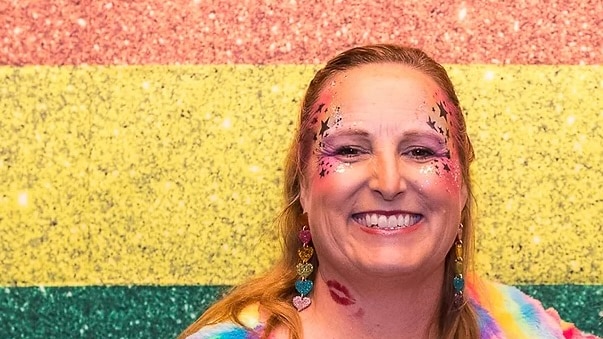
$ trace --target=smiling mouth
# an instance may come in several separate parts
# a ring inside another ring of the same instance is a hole
[[[411,214],[403,213],[390,215],[386,215],[375,213],[361,213],[353,215],[353,219],[361,225],[371,228],[376,228],[386,230],[394,230],[401,229],[412,226],[419,222],[421,220],[422,216],[418,214]]]

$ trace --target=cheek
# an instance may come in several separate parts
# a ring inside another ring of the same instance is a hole
[[[458,196],[461,189],[461,176],[460,167],[457,161],[446,159],[439,159],[431,161],[429,164],[426,164],[419,168],[417,179],[417,183],[422,192],[429,192],[447,197],[451,196]]]
[[[312,191],[316,196],[317,194],[329,199],[339,197],[344,195],[348,192],[354,190],[361,178],[361,174],[357,172],[357,167],[349,163],[343,162],[332,157],[324,156],[317,157],[311,169],[312,171],[310,184]]]
[[[317,157],[317,173],[319,177],[320,178],[318,179],[327,177],[334,173],[337,169],[337,166],[339,166],[340,162],[332,158],[328,157],[319,157],[321,156]]]
[[[333,175],[347,175],[349,171],[352,167],[351,163],[341,161],[336,159],[332,157],[324,156],[317,156],[316,164],[317,163],[315,172],[319,178],[325,178],[330,177]]]

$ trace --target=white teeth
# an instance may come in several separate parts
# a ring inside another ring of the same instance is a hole
[[[387,216],[378,214],[370,213],[355,219],[360,223],[366,226],[376,228],[386,229],[391,230],[411,226],[418,222],[421,218],[421,215],[406,214],[402,214]]]
[[[388,219],[388,227],[390,228],[397,227],[398,225],[398,218],[395,216],[389,216]]]
[[[369,226],[378,226],[378,216],[376,214],[372,214],[370,220],[370,222]]]

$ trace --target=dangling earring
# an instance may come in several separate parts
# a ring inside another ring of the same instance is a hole
[[[463,263],[463,245],[462,238],[463,226],[462,222],[459,226],[459,228],[454,246],[455,259],[454,266],[454,271],[455,275],[453,279],[454,295],[454,305],[457,309],[463,306],[464,302],[463,290],[464,290]]]
[[[311,304],[311,299],[307,296],[313,288],[313,283],[311,280],[307,280],[307,277],[313,272],[314,268],[312,264],[308,262],[314,253],[314,249],[309,244],[311,240],[311,234],[308,227],[307,216],[304,212],[303,216],[305,223],[298,235],[298,237],[302,244],[302,247],[298,249],[298,255],[301,261],[296,266],[296,271],[299,276],[298,280],[295,283],[295,288],[300,295],[295,296],[293,299],[293,304],[299,313]]]

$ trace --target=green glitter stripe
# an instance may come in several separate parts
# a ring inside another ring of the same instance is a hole
[[[566,321],[574,323],[577,327],[583,331],[592,333],[603,337],[603,285],[515,285],[525,293],[541,301],[545,307],[552,307],[556,309],[562,318]]]
[[[173,338],[199,315],[199,313],[219,297],[229,287],[223,286],[182,286],[168,287],[136,286],[126,287],[122,286],[104,287],[91,286],[89,287],[48,287],[44,288],[30,287],[5,288],[0,293],[0,338]],[[603,336],[603,325],[600,313],[603,309],[603,285],[521,285],[521,289],[541,300],[546,307],[555,307],[564,319],[575,323],[583,330]]]

